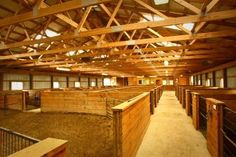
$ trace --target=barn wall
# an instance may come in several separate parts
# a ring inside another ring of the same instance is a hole
[[[33,87],[34,89],[38,89],[51,88],[51,77],[46,75],[34,75],[33,78]]]
[[[236,88],[236,61],[232,61],[225,64],[220,65],[206,70],[196,73],[190,76],[191,77],[193,77],[193,82],[195,82],[194,85],[197,85],[198,83],[199,76],[202,75],[202,85],[206,86],[207,79],[210,79],[210,86],[215,86],[223,88]],[[207,74],[207,78],[206,80],[206,76]],[[213,84],[215,81],[215,85]]]
[[[227,83],[229,88],[236,88],[236,67],[231,67],[233,68],[228,68],[227,71]]]
[[[29,75],[25,74],[3,74],[3,90],[10,90],[10,85],[12,81],[15,82],[23,82],[23,89],[29,89],[29,79],[30,79]]]
[[[11,85],[10,85],[12,81],[17,82],[23,82],[23,88],[24,90],[35,89],[45,89],[52,88],[52,82],[59,82],[59,88],[67,88],[67,87],[71,88],[75,87],[75,82],[80,82],[80,86],[84,88],[88,88],[92,84],[99,87],[103,86],[102,80],[103,82],[103,76],[94,75],[85,75],[79,76],[69,74],[55,73],[49,73],[51,74],[43,73],[35,73],[31,74],[29,71],[28,73],[19,71],[20,72],[13,73],[15,72],[4,73],[0,73],[1,79],[1,90],[11,90]],[[87,81],[91,80],[90,81],[90,82]]]
[[[219,87],[223,87],[221,83],[221,79],[223,79],[223,70],[220,70],[216,71],[215,75],[216,75],[215,79],[216,77],[216,86]]]

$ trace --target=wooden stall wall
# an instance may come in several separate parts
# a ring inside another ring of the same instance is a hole
[[[138,79],[135,77],[129,77],[128,80],[128,85],[130,86],[134,85],[138,85]]]
[[[41,111],[44,112],[71,112],[84,113],[88,113],[102,115],[107,115],[106,104],[106,98],[104,94],[96,92],[88,92],[68,91],[60,91],[46,92],[46,91],[41,93]]]
[[[135,156],[140,145],[142,141],[144,135],[149,124],[150,118],[150,98],[149,93],[144,93],[129,101],[125,102],[113,108],[114,124],[115,149],[114,153],[114,157],[135,157]]]
[[[189,85],[189,77],[187,76],[181,76],[183,77],[178,77],[178,81],[177,84],[180,85]]]
[[[25,93],[21,91],[1,91],[0,94],[0,109],[7,109],[20,110],[20,111],[24,110],[25,104]]]

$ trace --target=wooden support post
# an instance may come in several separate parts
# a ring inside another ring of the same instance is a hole
[[[212,86],[215,87],[216,85],[216,72],[214,70],[212,74],[212,79],[213,81]]]
[[[33,75],[31,73],[29,76],[29,87],[31,91],[34,87],[33,86]]]
[[[90,77],[88,77],[88,87],[92,86],[91,85],[90,81]]]
[[[69,88],[69,76],[66,76],[66,87]]]
[[[198,79],[199,75],[196,75],[196,85],[198,85]]]
[[[50,82],[51,80],[51,87],[53,90],[53,76],[51,74],[50,78],[51,76]]]
[[[0,73],[0,91],[3,91],[3,73]]]
[[[223,78],[224,84],[224,88],[227,88],[228,87],[227,76],[227,69],[223,69]]]
[[[202,74],[200,74],[200,85],[202,85]]]
[[[98,87],[98,78],[96,78],[96,87]]]

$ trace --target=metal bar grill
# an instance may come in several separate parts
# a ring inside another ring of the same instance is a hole
[[[236,112],[226,107],[224,107],[223,112],[223,128],[221,128],[221,129],[223,136],[223,151],[224,157],[229,157],[236,156]]]
[[[191,92],[187,93],[189,94],[189,110],[190,112],[189,113],[191,117],[192,115],[192,96]]]
[[[21,133],[14,132],[8,129],[0,127],[0,157],[7,157],[9,155],[21,150],[34,144],[38,142],[40,141],[37,139],[32,138],[28,136],[20,134]]]
[[[207,123],[207,116],[206,105],[207,107],[206,103],[206,99],[204,97],[200,96],[199,101],[199,126],[200,130],[205,137],[206,137]]]

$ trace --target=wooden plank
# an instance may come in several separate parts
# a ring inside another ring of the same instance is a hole
[[[66,157],[66,149],[67,141],[63,140],[56,139],[52,138],[48,138],[46,139],[28,147],[24,149],[9,156],[10,157],[25,157],[29,156],[40,157],[45,156],[62,157]]]

